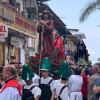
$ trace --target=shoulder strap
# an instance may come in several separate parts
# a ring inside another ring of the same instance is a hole
[[[41,77],[39,80],[39,86],[41,83]]]
[[[24,89],[24,85],[25,86],[24,84],[22,88]]]
[[[61,89],[60,92],[59,96],[60,96],[62,92],[67,86],[68,85],[64,85]]]
[[[31,91],[35,86],[36,88],[36,85],[35,85],[30,88]]]
[[[51,79],[48,84],[49,86],[53,80],[54,79]]]

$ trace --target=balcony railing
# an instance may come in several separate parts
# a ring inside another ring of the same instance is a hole
[[[0,16],[2,19],[3,20],[7,22],[5,23],[12,27],[19,29],[17,30],[22,30],[20,31],[24,33],[25,32],[32,36],[33,35],[35,35],[36,29],[36,23],[29,19],[24,16],[25,15],[20,14],[20,12],[17,12],[15,8],[11,5],[7,3],[4,3],[0,2]]]

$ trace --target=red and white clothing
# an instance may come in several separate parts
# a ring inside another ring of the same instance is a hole
[[[5,87],[1,87],[3,88],[0,90],[0,100],[21,100],[21,94],[22,86],[16,81],[18,80],[12,79],[8,81],[4,86]]]

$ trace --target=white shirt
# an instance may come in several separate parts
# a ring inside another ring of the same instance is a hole
[[[35,87],[32,89],[32,93],[34,96],[35,99],[36,97],[41,95],[41,89],[40,88],[36,86],[37,87]],[[24,86],[24,89],[30,89],[33,85],[34,87],[34,83],[30,85],[25,84],[27,85]]]
[[[69,95],[69,91],[67,86],[66,88],[64,88],[60,96],[62,100],[70,100]],[[56,96],[58,97],[63,86],[67,84],[58,83],[56,87]]]
[[[41,84],[48,84],[52,78],[53,77],[49,77],[45,79],[42,77],[41,80]],[[56,85],[54,81],[54,80],[50,83],[50,88],[52,92],[56,87]]]
[[[18,83],[22,86],[26,84],[24,80],[20,79]]]
[[[34,77],[32,79],[33,83],[38,86],[39,85],[39,81],[40,77],[36,74],[34,74]]]
[[[70,91],[81,91],[83,83],[83,79],[82,76],[78,75],[71,75],[67,83],[68,87]]]
[[[19,93],[17,88],[13,87],[6,87],[4,91],[2,92],[1,92],[0,96],[0,100],[21,100],[21,95]]]

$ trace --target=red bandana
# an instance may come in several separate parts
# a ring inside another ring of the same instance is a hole
[[[18,89],[20,96],[21,94],[22,86],[16,81],[18,80],[12,79],[8,81],[5,85],[0,92],[1,94],[5,88],[8,87],[16,87]]]

